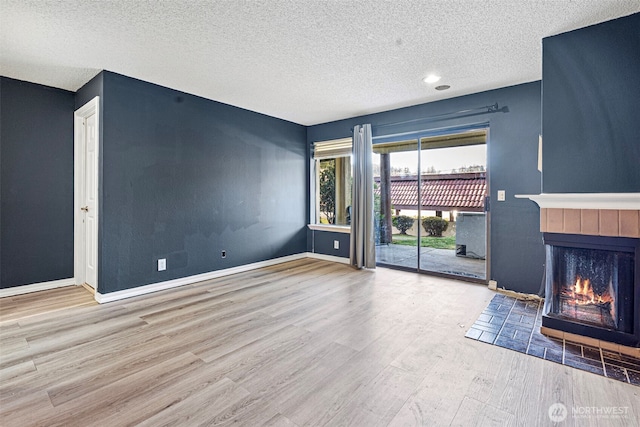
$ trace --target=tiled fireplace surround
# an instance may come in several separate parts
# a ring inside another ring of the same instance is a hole
[[[520,196],[515,197],[529,198],[537,203],[540,207],[540,231],[544,233],[554,233],[613,237],[640,238],[640,193],[603,194],[547,194]],[[614,351],[640,358],[640,349],[622,346],[617,344],[552,329],[541,326],[541,332],[546,335],[557,338]]]
[[[640,238],[640,210],[598,209],[590,209],[540,208],[540,232],[618,237]]]

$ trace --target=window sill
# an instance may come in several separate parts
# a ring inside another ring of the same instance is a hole
[[[308,224],[309,229],[316,231],[325,231],[332,232],[347,233],[347,234],[351,232],[351,227],[349,226],[334,225],[322,224]]]

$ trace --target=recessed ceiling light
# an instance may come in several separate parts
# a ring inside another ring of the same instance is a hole
[[[434,83],[440,80],[441,77],[436,75],[431,74],[424,78],[424,82],[429,84]]]
[[[440,91],[449,89],[451,87],[448,85],[438,85],[440,86],[436,86],[435,89]]]

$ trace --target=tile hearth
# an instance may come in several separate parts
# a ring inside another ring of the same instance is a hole
[[[531,301],[521,300],[502,294],[496,294],[487,307],[467,332],[465,337],[495,345],[583,370],[638,386],[640,386],[640,359],[613,351],[572,342],[562,339],[550,338],[540,333],[540,329],[542,317],[542,301]]]

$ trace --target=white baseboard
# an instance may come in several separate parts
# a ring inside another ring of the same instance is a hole
[[[349,264],[349,259],[335,256],[307,252],[283,257],[210,272],[151,284],[129,289],[103,294],[95,291],[95,300],[100,303],[105,303],[133,297],[186,285],[239,273],[301,259],[310,258],[345,264]],[[76,286],[74,277],[55,281],[20,286],[4,289],[0,289],[0,298],[68,286]]]
[[[309,253],[302,253],[278,258],[211,272],[151,284],[129,289],[103,294],[96,292],[95,298],[100,304],[133,297],[159,291],[192,284],[203,281],[239,273],[300,259],[309,258],[314,258],[323,259],[328,261],[343,262],[343,258]]]
[[[346,264],[350,264],[350,259],[348,258],[322,254],[316,253],[311,253],[309,252],[305,254],[307,257],[322,260],[333,262]]]
[[[64,279],[46,282],[24,285],[8,288],[0,289],[0,298],[8,297],[18,295],[24,294],[57,288],[71,286],[75,286],[75,278],[68,278]]]

